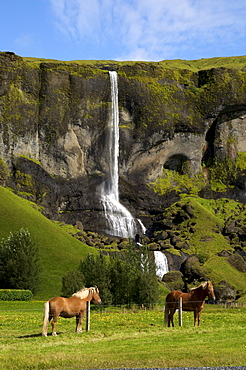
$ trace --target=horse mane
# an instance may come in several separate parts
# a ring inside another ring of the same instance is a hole
[[[82,288],[82,289],[74,293],[72,296],[76,296],[75,297],[83,299],[88,297],[89,293],[89,289],[91,288]]]
[[[98,289],[95,285],[95,287],[85,288],[82,289],[72,295],[72,296],[76,296],[78,298],[83,299],[87,298],[90,293],[93,293],[93,291],[98,291]]]
[[[193,291],[197,289],[202,287],[202,289],[204,289],[208,286],[212,284],[211,283],[210,281],[206,281],[202,283],[198,286],[190,289],[192,290],[190,291]]]

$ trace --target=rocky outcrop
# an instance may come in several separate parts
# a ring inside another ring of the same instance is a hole
[[[151,224],[154,216],[178,198],[175,192],[160,196],[149,189],[148,184],[162,175],[163,168],[174,170],[181,174],[186,173],[191,176],[201,172],[201,164],[208,167],[214,160],[222,161],[226,158],[234,162],[239,152],[246,152],[246,99],[245,64],[236,69],[220,67],[201,70],[171,68],[161,63],[111,63],[88,62],[68,63],[56,61],[52,62],[24,59],[12,53],[0,53],[0,157],[5,160],[12,173],[8,183],[11,187],[43,206],[45,214],[49,217],[72,223],[80,220],[86,229],[100,231],[105,227],[102,206],[100,202],[100,186],[107,176],[108,170],[108,127],[110,100],[110,90],[108,70],[117,70],[119,83],[120,136],[120,155],[119,159],[120,191],[121,200],[132,213],[143,221],[148,228]],[[177,235],[169,239],[183,250]],[[244,173],[237,182],[244,189]]]

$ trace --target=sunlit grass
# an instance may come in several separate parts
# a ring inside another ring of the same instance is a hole
[[[32,204],[26,200],[19,197],[7,189],[0,186],[0,238],[6,238],[10,232],[17,231],[21,228],[27,228],[30,233],[31,237],[35,242],[39,250],[41,267],[42,267],[42,280],[40,290],[35,298],[38,299],[45,299],[56,295],[61,291],[62,283],[62,277],[70,270],[77,270],[80,260],[84,258],[88,253],[97,253],[96,249],[84,244],[68,234],[67,229],[65,231],[65,226],[59,226],[46,218],[40,212],[33,208]],[[73,230],[71,226],[70,231]]]
[[[43,309],[43,302],[0,302],[0,369],[69,369],[73,368],[88,369],[93,368],[162,367],[234,366],[246,365],[246,340],[245,321],[246,307],[226,309],[215,306],[206,306],[202,318],[201,327],[193,327],[193,313],[183,313],[183,328],[177,326],[178,318],[175,314],[175,328],[168,328],[163,326],[163,311],[161,305],[152,310],[145,310],[117,308],[104,308],[100,311],[92,309],[91,316],[91,331],[80,334],[75,334],[75,319],[65,319],[59,318],[57,326],[58,337],[54,337],[50,335],[46,338],[41,336]]]

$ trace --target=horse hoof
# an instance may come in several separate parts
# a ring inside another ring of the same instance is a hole
[[[47,333],[42,333],[42,336],[47,337]]]
[[[53,334],[52,332],[52,336],[57,336],[57,333],[55,331]]]

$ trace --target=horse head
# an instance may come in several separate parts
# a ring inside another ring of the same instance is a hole
[[[99,295],[99,290],[97,286],[92,287],[90,288],[90,292],[92,295],[92,299],[96,304],[100,304],[102,303],[101,299]]]
[[[204,285],[204,289],[206,289],[208,297],[212,300],[215,301],[216,299],[214,291],[213,285],[211,281],[207,281]]]

